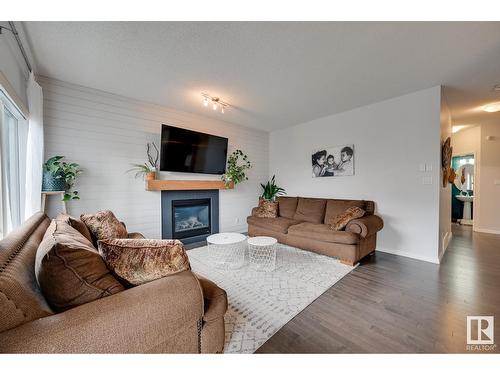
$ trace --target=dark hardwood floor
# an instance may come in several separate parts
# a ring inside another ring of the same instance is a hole
[[[366,259],[352,272],[327,291],[281,329],[260,348],[256,353],[466,353],[466,316],[471,315],[492,315],[496,317],[495,338],[500,341],[500,236],[473,232],[470,227],[453,224],[453,239],[440,265],[383,253],[379,253]],[[192,248],[207,244],[203,242],[186,246]],[[497,344],[492,352],[500,353],[500,349]]]
[[[466,352],[466,315],[496,315],[495,337],[500,340],[500,236],[472,232],[471,228],[453,225],[453,238],[441,264],[437,265],[383,253],[379,253],[364,261],[351,273],[327,291],[281,329],[259,349],[258,353],[448,353]],[[497,344],[492,352],[500,352]]]

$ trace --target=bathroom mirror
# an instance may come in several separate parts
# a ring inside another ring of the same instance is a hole
[[[474,190],[474,164],[465,164],[460,167],[456,173],[456,177],[454,181],[454,185],[461,191],[466,192],[469,190]],[[462,182],[463,179],[463,184]]]

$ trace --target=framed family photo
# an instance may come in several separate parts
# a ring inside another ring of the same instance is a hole
[[[354,145],[350,144],[348,145],[334,146],[334,147],[319,149],[312,152],[312,178],[321,177],[350,176],[354,175]]]

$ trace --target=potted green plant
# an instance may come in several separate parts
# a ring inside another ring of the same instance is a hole
[[[152,143],[147,143],[147,151],[148,161],[143,164],[130,164],[134,167],[130,169],[126,172],[135,172],[135,178],[141,177],[146,180],[155,180],[158,166],[159,152],[157,147],[154,142],[150,142]],[[153,157],[151,149],[154,148],[155,152]]]
[[[243,153],[240,149],[238,149],[231,153],[228,159],[226,168],[226,172],[221,176],[221,180],[224,181],[225,187],[228,188],[231,186],[231,183],[237,184],[245,180],[248,180],[245,171],[251,168],[251,163],[248,159],[247,155]],[[242,158],[242,162],[240,164],[240,157]]]
[[[263,187],[263,192],[261,196],[264,199],[268,201],[273,201],[277,198],[275,197],[286,194],[286,190],[276,185],[275,180],[275,175],[273,175],[272,179],[265,184],[267,185],[261,184],[262,189]]]
[[[44,166],[42,184],[42,191],[64,191],[65,193],[63,199],[65,201],[80,199],[78,191],[71,191],[72,188],[76,181],[77,176],[82,173],[79,164],[75,163],[68,163],[64,161],[63,162],[64,156],[54,156],[45,161]]]

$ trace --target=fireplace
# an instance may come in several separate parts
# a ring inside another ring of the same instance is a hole
[[[187,199],[183,200],[172,200],[172,231],[174,239],[179,239],[211,233],[211,204],[210,199]]]
[[[210,234],[219,233],[219,190],[192,190],[180,191],[161,191],[162,239],[179,239],[186,244],[190,243],[204,241]]]

